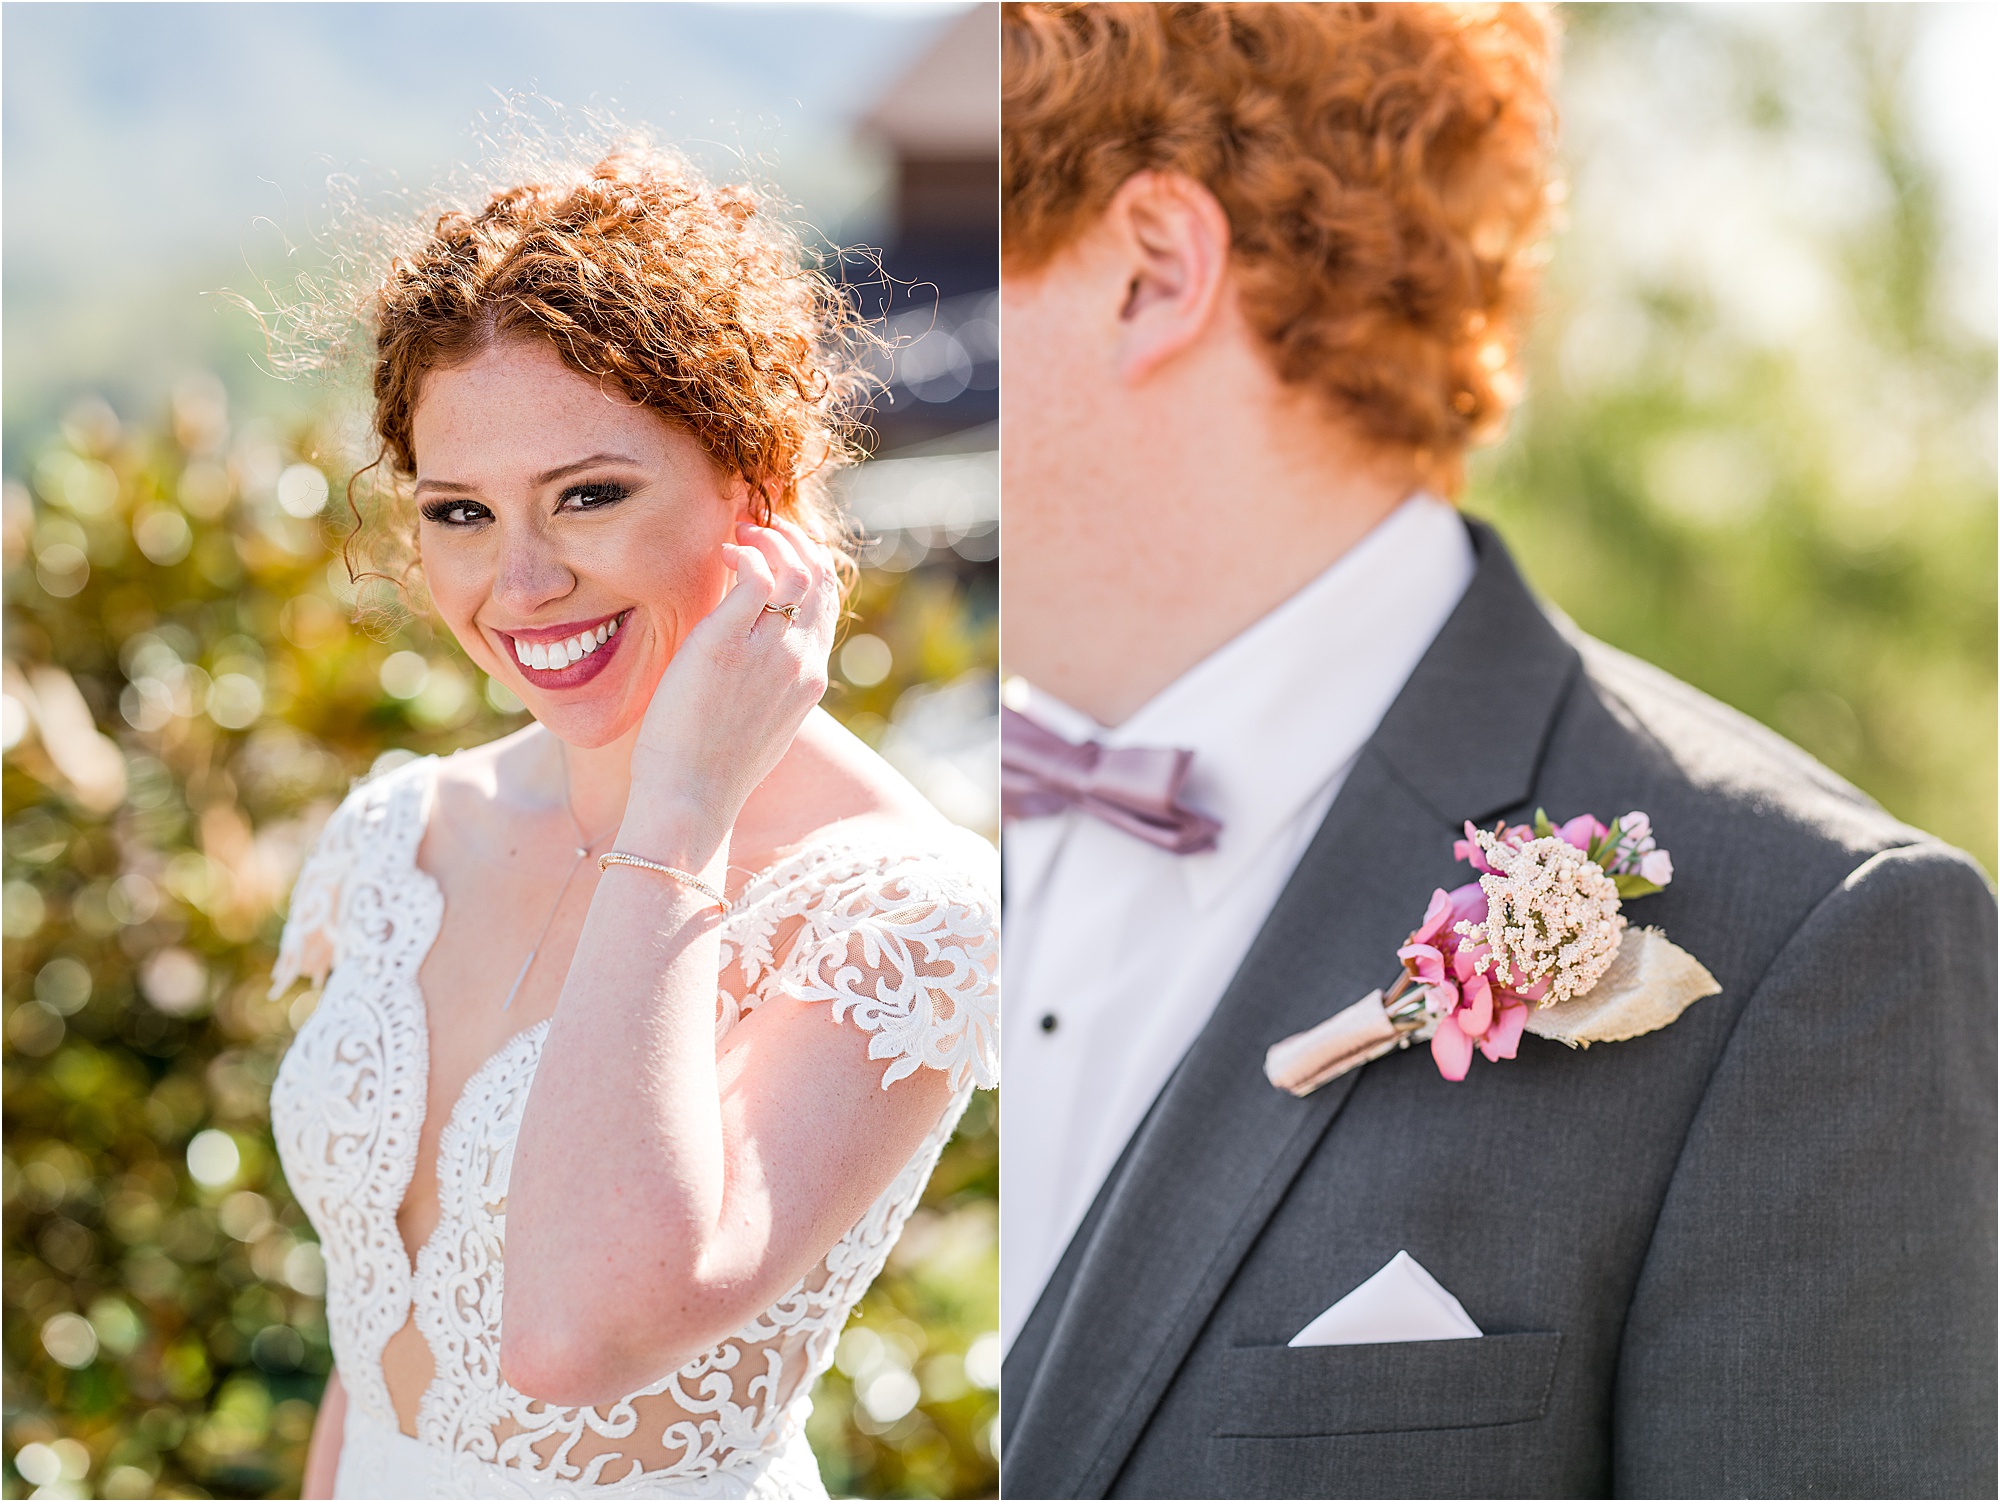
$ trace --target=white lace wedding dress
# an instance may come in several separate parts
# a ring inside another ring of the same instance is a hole
[[[614,1404],[568,1409],[531,1400],[508,1385],[498,1371],[506,1196],[513,1145],[549,1024],[518,1032],[471,1076],[438,1145],[439,1223],[411,1266],[396,1219],[413,1172],[426,1107],[428,1036],[418,971],[441,926],[443,894],[415,860],[434,795],[436,759],[415,762],[357,788],[334,815],[295,885],[273,989],[303,974],[325,982],[323,996],[286,1054],[271,1097],[275,1136],[290,1186],[318,1232],[326,1264],[328,1330],[349,1403],[335,1494],[352,1497],[824,1497],[803,1427],[812,1392],[852,1307],[881,1269],[973,1089],[997,1083],[997,886],[992,848],[972,834],[950,830],[914,845],[834,826],[752,880],[724,922],[718,1034],[756,1005],[819,1006],[870,1035],[870,1056],[885,1061],[884,1088],[924,1067],[946,1071],[954,1088],[949,1107],[892,1184],[796,1287],[711,1351]],[[436,1365],[411,1438],[400,1431],[380,1363],[386,1343],[413,1315]]]

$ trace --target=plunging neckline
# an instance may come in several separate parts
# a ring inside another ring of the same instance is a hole
[[[430,1088],[432,1071],[431,1012],[421,973],[443,930],[448,905],[440,881],[420,864],[419,857],[436,806],[442,757],[433,754],[424,758],[425,770],[416,831],[409,847],[409,870],[422,881],[436,900],[437,922],[411,967],[409,982],[425,1042],[421,1091],[422,1113],[413,1124],[419,1150],[430,1118]],[[432,1155],[431,1176],[434,1187],[438,1182],[438,1157],[446,1135],[452,1131],[475,1085],[532,1034],[548,1030],[553,1014],[510,1033],[471,1070],[450,1103]],[[405,1181],[389,1214],[406,1267],[409,1295],[403,1321],[388,1338],[393,1342],[415,1319],[415,1286],[419,1268],[447,1222],[442,1211],[413,1255],[401,1229],[400,1217],[420,1164],[413,1161],[409,1179]],[[874,815],[862,815],[830,823],[750,874],[737,893],[737,900],[805,852],[821,846],[859,848],[866,842],[847,834],[829,840],[826,835]],[[734,918],[752,909],[739,905],[721,919],[725,936]],[[957,826],[946,825],[943,833],[960,833]]]
[[[795,1437],[799,1399],[829,1362],[846,1314],[880,1270],[972,1089],[994,1084],[997,909],[991,845],[970,832],[893,808],[823,825],[755,871],[733,873],[739,903],[717,936],[717,1032],[766,1007],[780,1029],[820,1011],[864,1033],[885,1091],[922,1068],[947,1076],[953,1096],[894,1179],[796,1285],[699,1358],[605,1408],[555,1408],[512,1390],[498,1370],[510,1167],[550,1018],[514,1028],[474,1067],[465,1028],[440,1033],[453,1065],[471,1070],[452,1096],[432,1087],[430,1008],[418,972],[435,953],[446,909],[442,880],[419,864],[422,840],[444,798],[443,770],[428,757],[349,795],[301,868],[272,976],[280,988],[303,975],[324,989],[325,1002],[293,1041],[273,1086],[273,1130],[288,1175],[327,1251],[329,1332],[357,1412],[449,1459],[456,1489],[487,1496],[589,1490],[622,1472],[700,1481],[741,1462],[760,1462]],[[398,1220],[414,1185],[421,1137],[439,1216],[421,1240],[404,1240]],[[458,942],[478,955],[479,903],[465,891],[467,927],[441,961],[441,985],[452,984]],[[502,957],[472,993],[498,996],[512,969]],[[635,1413],[649,1415],[635,1449],[617,1429]]]
[[[397,1432],[402,1433],[402,1417],[386,1363],[390,1348],[411,1330],[429,1358],[433,1370],[416,1395],[411,1424],[421,1435],[424,1411],[439,1378],[437,1354],[416,1320],[421,1268],[443,1255],[440,1238],[451,1231],[451,1220],[444,1212],[440,1168],[444,1149],[483,1079],[504,1067],[521,1046],[538,1046],[553,1020],[553,1014],[511,1032],[470,1071],[451,1100],[431,1151],[430,1179],[436,1219],[414,1251],[402,1231],[401,1214],[422,1163],[416,1158],[388,1214],[405,1274],[402,1316],[374,1358]],[[421,1152],[430,1118],[430,1090],[433,1069],[432,1012],[421,974],[443,931],[449,906],[439,879],[420,864],[420,856],[438,800],[442,756],[426,756],[416,830],[408,848],[408,866],[436,902],[437,921],[412,963],[409,981],[418,1027],[424,1040],[419,1116],[412,1124],[417,1150]],[[823,836],[851,821],[836,821],[751,874],[738,891],[738,899],[799,855],[822,844],[859,846],[851,836],[828,840]],[[752,909],[739,906],[723,916],[722,927],[726,937],[732,920]]]

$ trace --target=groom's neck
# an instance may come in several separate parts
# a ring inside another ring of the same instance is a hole
[[[1413,467],[1367,449],[1305,393],[1280,385],[1258,350],[1238,346],[1139,390],[1116,392],[1081,425],[1051,421],[1043,446],[1032,431],[1008,431],[1003,653],[1007,668],[1109,727],[1120,723],[1198,662],[1298,592],[1360,541],[1419,485]],[[1337,643],[1301,643],[1300,651],[1337,650]]]

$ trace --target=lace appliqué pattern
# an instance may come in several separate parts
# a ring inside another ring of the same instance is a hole
[[[739,898],[740,919],[724,931],[723,973],[739,965],[746,1011],[765,991],[807,1002],[829,1001],[835,1020],[849,1020],[871,1034],[870,1057],[894,1060],[883,1077],[884,1089],[925,1065],[947,1073],[955,1090],[997,1084],[997,1011],[990,992],[998,961],[998,937],[987,884],[971,873],[891,851],[840,845],[811,847],[759,876]]]
[[[516,1136],[548,1024],[517,1034],[472,1075],[438,1145],[439,1223],[404,1285],[392,1273],[407,1262],[393,1217],[412,1170],[424,1090],[422,997],[412,984],[405,998],[415,1031],[415,1114],[404,1133],[406,1163],[349,1151],[355,1168],[336,1182],[318,1166],[333,1157],[318,1143],[355,1134],[346,1119],[334,1075],[323,1073],[330,1043],[344,1044],[352,1019],[328,1007],[368,965],[348,962],[374,932],[349,924],[345,888],[332,896],[308,880],[339,887],[338,872],[362,870],[358,839],[344,826],[349,800],[301,880],[285,951],[294,955],[332,915],[339,961],[324,999],[280,1071],[285,1113],[288,1119],[280,1151],[328,1250],[328,1318],[343,1374],[365,1371],[385,1415],[389,1409],[379,1364],[383,1345],[410,1311],[432,1352],[437,1374],[418,1407],[418,1440],[451,1455],[454,1489],[466,1495],[611,1495],[709,1480],[737,1496],[747,1476],[797,1442],[814,1380],[827,1368],[846,1316],[884,1264],[974,1088],[994,1084],[997,1058],[997,942],[990,845],[956,833],[917,848],[831,831],[752,881],[724,926],[720,1001],[725,1022],[758,1005],[820,1005],[871,1034],[870,1057],[889,1061],[883,1088],[925,1066],[945,1071],[954,1087],[949,1107],[891,1185],[806,1278],[725,1342],[647,1388],[599,1408],[558,1408],[526,1398],[498,1376],[507,1186]],[[364,1227],[341,1219],[336,1204],[372,1173],[387,1209]],[[419,798],[405,858],[423,884],[437,889],[413,863],[425,805]],[[442,916],[439,903],[406,970],[413,977]],[[323,1015],[329,1040],[301,1048]],[[367,1233],[338,1256],[331,1243]],[[370,1262],[374,1278],[350,1276]]]
[[[427,781],[416,766],[363,786],[338,808],[300,874],[273,975],[274,996],[302,975],[325,984],[319,1004],[291,1043],[272,1088],[272,1124],[287,1178],[320,1236],[329,1289],[329,1333],[337,1365],[349,1381],[349,1399],[379,1420],[395,1422],[380,1365],[384,1346],[407,1319],[411,1274],[396,1215],[414,1171],[425,1106],[429,1043],[416,976],[441,923],[443,902],[434,882],[414,864],[426,817]]]

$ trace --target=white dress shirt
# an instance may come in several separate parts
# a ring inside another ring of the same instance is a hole
[[[1067,739],[1191,749],[1195,754],[1182,801],[1222,820],[1215,850],[1177,857],[1079,812],[1011,821],[1003,835],[1006,893],[1002,1052],[1007,1087],[1001,1123],[1001,1326],[1009,1348],[1126,1142],[1215,1006],[1367,741],[1464,592],[1475,568],[1469,535],[1453,507],[1422,493],[1414,495],[1317,579],[1189,670],[1114,730],[1015,679],[1007,702]]]

